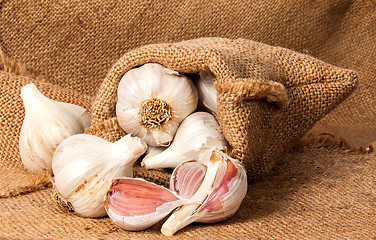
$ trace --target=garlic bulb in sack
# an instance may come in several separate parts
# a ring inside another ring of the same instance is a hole
[[[121,177],[133,177],[133,164],[146,150],[147,146],[143,140],[137,137],[133,137],[129,134],[125,136],[116,142],[112,143],[96,136],[84,134],[79,134],[70,137],[61,142],[57,148],[53,157],[52,163],[52,167],[55,178],[55,188],[61,196],[62,200],[69,202],[73,207],[75,212],[79,215],[86,217],[98,217],[106,215],[104,204],[104,200],[106,193],[111,185],[113,179]]]
[[[197,91],[193,83],[187,77],[156,63],[149,63],[137,68],[132,69],[125,73],[120,82],[118,88],[118,98],[116,106],[116,114],[120,126],[127,132],[144,139],[147,144],[153,146],[169,145],[180,123],[191,113],[196,109],[198,100]]]
[[[247,178],[245,168],[236,160],[219,151],[210,151],[210,150],[200,156],[205,160],[200,159],[200,163],[194,162],[187,162],[180,165],[172,172],[170,189],[185,198],[190,198],[184,204],[174,212],[171,215],[163,225],[161,230],[163,234],[168,236],[173,234],[184,227],[193,222],[213,223],[225,220],[230,217],[237,211],[246,195],[247,191]],[[204,163],[205,167],[200,164]]]
[[[196,86],[198,92],[199,104],[200,105],[207,109],[210,113],[216,114],[217,112],[217,92],[214,86],[214,82],[215,78],[213,74],[208,70],[203,70],[205,71],[200,72],[198,77],[195,82],[195,86]]]
[[[219,150],[223,150],[227,148],[228,144],[224,136],[216,119],[212,114],[205,112],[195,112],[187,117],[181,124],[178,129],[171,145],[164,151],[156,155],[143,159],[142,165],[149,169],[166,168],[174,168],[181,163],[192,160],[197,160],[202,152],[213,148]]]
[[[90,124],[90,115],[85,109],[79,106],[67,103],[52,100],[44,96],[37,88],[34,84],[29,84],[22,87],[20,95],[23,101],[25,109],[25,117],[21,129],[19,139],[19,148],[21,159],[26,168],[30,170],[45,170],[51,173],[51,159],[58,144],[64,139],[72,135],[82,133]]]

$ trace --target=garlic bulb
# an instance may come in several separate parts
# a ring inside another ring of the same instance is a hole
[[[161,153],[151,157],[143,159],[142,165],[149,169],[162,168],[174,168],[182,162],[193,160],[197,160],[202,152],[212,148],[219,150],[226,149],[228,144],[222,133],[218,123],[213,115],[205,112],[197,112],[190,115],[182,122],[177,131],[173,141],[169,147]]]
[[[19,148],[21,159],[26,168],[30,170],[45,170],[51,173],[51,160],[56,147],[64,139],[75,134],[82,133],[90,124],[90,116],[85,109],[79,106],[67,103],[59,102],[50,99],[44,96],[37,88],[34,84],[29,84],[22,87],[20,95],[23,101],[25,109],[25,117],[21,129],[19,139]]]
[[[76,213],[85,217],[98,217],[106,215],[104,204],[104,199],[107,191],[111,185],[113,179],[121,177],[132,177],[133,173],[132,167],[134,162],[146,151],[147,146],[142,139],[136,137],[132,137],[128,134],[115,143],[109,142],[101,138],[95,136],[84,134],[79,134],[69,137],[61,142],[57,148],[53,157],[52,163],[52,167],[55,178],[55,186],[62,199],[71,203]]]
[[[214,86],[214,83],[215,77],[209,70],[205,70],[201,72],[200,72],[198,77],[195,82],[195,86],[196,86],[198,92],[199,104],[200,105],[207,109],[210,113],[216,114],[217,112],[217,92]]]
[[[177,207],[182,205],[187,200],[183,199],[173,192],[163,187],[139,178],[121,178],[114,181],[106,195],[105,205],[108,215],[116,225],[126,230],[135,231],[142,230],[150,227],[161,220]]]
[[[168,145],[171,141],[176,131],[179,124],[191,113],[196,109],[198,100],[197,91],[191,80],[175,71],[169,69],[159,64],[153,63],[149,63],[137,68],[132,69],[125,73],[120,82],[118,88],[118,98],[116,106],[116,113],[120,126],[127,132],[144,139],[148,145],[155,146]]]
[[[190,198],[184,204],[171,215],[163,225],[161,230],[163,234],[169,236],[184,227],[193,222],[197,222],[212,223],[224,220],[232,216],[238,209],[247,192],[247,182],[246,171],[242,165],[236,160],[231,158],[222,152],[217,151],[213,151],[205,161],[201,160],[207,167],[206,171],[195,162],[188,162],[184,163],[175,169],[172,175],[171,182],[171,189],[177,192],[177,194],[183,194],[185,198]],[[192,177],[191,173],[195,173],[196,177]]]

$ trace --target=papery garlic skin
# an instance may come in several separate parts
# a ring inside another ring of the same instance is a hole
[[[174,136],[179,124],[191,113],[196,109],[198,100],[197,91],[192,81],[185,76],[156,63],[149,63],[137,68],[132,69],[125,73],[120,82],[118,88],[118,98],[116,106],[116,113],[119,124],[125,131],[144,139],[147,144],[153,146],[157,146],[168,145]]]
[[[163,225],[161,230],[163,234],[169,236],[184,227],[193,222],[199,222],[212,223],[224,220],[232,216],[238,209],[247,192],[247,180],[245,168],[236,160],[231,158],[222,152],[218,151],[213,151],[210,157],[206,162],[207,169],[204,178],[198,178],[183,176],[189,172],[195,172],[201,175],[202,171],[200,166],[198,170],[194,170],[189,171],[189,168],[197,168],[197,164],[190,162],[184,163],[176,168],[172,174],[171,189],[175,189],[179,195],[180,190],[176,187],[177,183],[182,190],[196,186],[198,182],[201,186],[193,188],[195,192],[190,194],[189,200],[181,207],[171,215]]]
[[[212,114],[205,112],[195,112],[187,117],[180,125],[177,131],[173,141],[169,147],[161,153],[149,158],[143,159],[142,165],[149,169],[168,168],[174,168],[181,163],[192,160],[197,160],[202,152],[211,149],[223,150],[227,148],[228,144],[216,119]]]
[[[52,174],[51,163],[51,159],[58,144],[64,139],[72,135],[82,133],[84,129],[90,126],[90,114],[83,108],[76,105],[52,100],[44,96],[37,88],[34,84],[28,84],[21,88],[21,97],[23,101],[25,109],[25,117],[21,129],[19,139],[19,148],[21,160],[27,169],[36,171],[41,170],[45,170]]]
[[[105,206],[108,215],[114,223],[125,230],[134,231],[142,230],[150,227],[161,220],[177,207],[183,205],[187,200],[182,198],[175,193],[163,187],[139,178],[122,178],[114,180],[114,181],[106,195]]]
[[[137,137],[133,137],[129,134],[120,139],[119,141],[112,143],[95,136],[84,134],[79,134],[70,137],[61,142],[57,148],[53,157],[52,163],[52,167],[55,178],[55,187],[64,200],[70,202],[77,214],[84,217],[100,217],[106,215],[104,204],[105,195],[112,183],[113,179],[121,177],[133,177],[133,163],[146,151],[147,146],[143,140]]]
[[[199,73],[199,77],[196,79],[195,84],[196,88],[198,92],[199,104],[205,108],[210,112],[216,115],[217,113],[217,92],[214,86],[215,76],[208,70],[204,70]]]

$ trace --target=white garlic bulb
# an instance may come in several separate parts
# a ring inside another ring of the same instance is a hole
[[[191,113],[196,109],[198,100],[197,91],[193,83],[187,77],[156,63],[149,63],[137,68],[132,69],[125,73],[120,82],[118,88],[118,98],[116,106],[116,113],[119,124],[125,131],[139,137],[143,138],[148,145],[155,146],[168,145],[171,141],[180,123]]]
[[[199,73],[199,77],[196,79],[195,84],[196,87],[198,92],[199,104],[205,108],[210,112],[214,114],[218,113],[217,112],[217,92],[214,86],[214,84],[215,76],[208,70],[204,70]]]
[[[121,177],[133,177],[133,164],[146,150],[147,146],[143,140],[137,137],[133,137],[129,134],[125,136],[116,142],[112,143],[96,136],[84,134],[79,134],[70,137],[61,142],[57,148],[53,157],[52,163],[52,167],[55,178],[55,186],[62,199],[71,203],[76,213],[85,217],[98,217],[106,215],[104,204],[104,199],[107,191],[112,183],[113,179]]]
[[[21,159],[26,168],[30,170],[45,170],[51,173],[51,160],[56,147],[64,139],[75,134],[82,133],[90,124],[90,116],[85,109],[79,106],[67,103],[52,100],[44,96],[37,88],[34,84],[29,84],[22,87],[20,95],[23,101],[25,109],[25,117],[21,129],[19,139],[19,148]]]
[[[199,155],[204,151],[211,149],[223,150],[227,148],[228,143],[223,135],[218,122],[212,114],[205,112],[195,112],[187,117],[181,124],[178,129],[171,145],[165,150],[159,154],[143,159],[142,165],[149,169],[166,168],[174,168],[181,163],[186,161],[199,159]]]
[[[225,220],[230,217],[237,211],[246,195],[247,191],[247,180],[246,171],[242,164],[236,160],[219,151],[208,151],[202,155],[206,155],[205,160],[200,159],[200,163],[194,162],[187,162],[180,165],[175,169],[171,177],[170,189],[185,198],[190,198],[181,207],[171,214],[171,215],[163,225],[160,231],[165,235],[170,236],[182,228],[193,222],[213,223]],[[205,167],[201,164],[204,163]]]

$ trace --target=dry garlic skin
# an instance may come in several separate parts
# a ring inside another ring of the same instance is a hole
[[[153,63],[149,63],[137,68],[132,69],[125,73],[120,82],[118,88],[118,98],[116,106],[116,113],[120,126],[127,132],[144,139],[148,145],[155,146],[168,145],[171,141],[175,133],[180,122],[196,109],[198,100],[197,90],[191,80],[175,71],[169,69],[159,64]]]
[[[19,139],[19,148],[21,159],[25,167],[30,170],[45,170],[51,173],[51,160],[57,146],[61,141],[70,136],[75,134],[82,133],[84,129],[90,126],[90,115],[85,109],[79,106],[67,103],[52,100],[44,96],[37,88],[34,84],[29,84],[22,87],[20,95],[24,104],[25,112],[25,117],[21,129]]]

